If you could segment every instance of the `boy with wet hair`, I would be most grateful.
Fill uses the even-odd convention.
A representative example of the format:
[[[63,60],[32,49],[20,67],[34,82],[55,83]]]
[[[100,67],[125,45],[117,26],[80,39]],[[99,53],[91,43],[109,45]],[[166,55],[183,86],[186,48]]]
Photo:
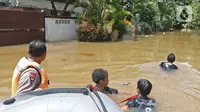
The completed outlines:
[[[177,66],[172,63],[174,63],[176,58],[174,54],[175,53],[170,53],[167,57],[167,62],[161,62],[160,67],[164,70],[169,71],[178,69],[178,67]]]
[[[156,101],[153,99],[148,97],[148,96],[150,93],[152,89],[152,84],[150,83],[151,82],[145,79],[140,79],[139,81],[138,79],[137,86],[138,95],[137,97],[133,99],[128,101],[125,106],[122,107],[122,110],[127,111],[132,109],[133,110],[135,111],[133,112],[156,112]]]
[[[92,79],[94,83],[96,83],[95,87],[93,89],[101,92],[107,94],[118,94],[118,90],[111,88],[107,86],[109,82],[108,76],[108,72],[105,70],[101,68],[99,68],[95,69],[92,73]]]

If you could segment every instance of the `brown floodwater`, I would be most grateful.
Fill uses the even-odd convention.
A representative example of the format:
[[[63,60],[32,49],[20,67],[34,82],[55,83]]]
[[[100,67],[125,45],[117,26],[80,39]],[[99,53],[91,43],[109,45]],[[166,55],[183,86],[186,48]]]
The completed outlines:
[[[48,55],[46,59],[42,64],[45,69],[48,73],[51,83],[50,87],[84,87],[88,84],[92,84],[91,73],[95,68],[103,68],[109,71],[109,86],[110,86],[124,92],[130,93],[130,95],[122,94],[124,95],[115,95],[110,97],[116,102],[136,93],[136,84],[138,79],[145,78],[151,81],[153,85],[153,88],[150,97],[156,99],[158,104],[157,108],[158,112],[200,112],[200,51],[200,35],[198,33],[185,33],[178,31],[168,32],[164,34],[160,33],[155,35],[143,36],[138,37],[136,41],[126,40],[119,42],[90,43],[71,41],[47,43],[48,49]],[[19,45],[15,46],[0,47],[0,66],[1,70],[0,81],[0,98],[4,99],[10,96],[11,79],[14,67],[21,57],[27,56],[27,49],[28,45]],[[167,55],[172,52],[175,53],[177,57],[176,63],[179,68],[178,71],[166,73],[160,70],[159,65],[160,61],[165,61]],[[127,85],[126,83],[131,83]]]

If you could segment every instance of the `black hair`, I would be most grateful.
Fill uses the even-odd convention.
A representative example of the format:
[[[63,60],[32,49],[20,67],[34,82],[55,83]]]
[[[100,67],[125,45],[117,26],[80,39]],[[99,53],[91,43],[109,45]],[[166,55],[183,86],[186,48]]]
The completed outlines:
[[[175,56],[173,53],[170,53],[167,57],[167,61],[173,63],[174,62],[176,57]]]
[[[34,57],[39,57],[43,55],[45,53],[46,53],[47,48],[46,47],[45,43],[40,40],[34,40],[30,42],[29,45],[29,54]]]
[[[95,69],[92,73],[92,78],[93,82],[96,82],[94,83],[99,84],[101,79],[102,80],[103,80],[107,77],[108,73],[107,71],[101,68],[97,68],[99,69]]]
[[[145,79],[140,79],[140,81],[139,79],[137,83],[137,87],[139,90],[141,95],[145,97],[149,94],[150,94],[152,88],[152,84],[150,83],[151,82]]]

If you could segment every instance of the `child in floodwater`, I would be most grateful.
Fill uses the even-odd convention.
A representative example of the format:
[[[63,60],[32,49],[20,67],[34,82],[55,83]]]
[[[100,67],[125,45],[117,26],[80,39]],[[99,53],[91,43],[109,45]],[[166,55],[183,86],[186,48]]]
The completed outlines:
[[[150,93],[152,88],[152,84],[150,83],[151,82],[145,79],[140,79],[139,81],[138,79],[137,86],[138,96],[135,98],[128,101],[125,106],[122,107],[122,110],[126,111],[125,112],[129,111],[138,112],[156,112],[156,101],[153,99],[148,97],[148,96]]]
[[[178,69],[178,67],[172,63],[175,62],[176,57],[175,56],[173,53],[170,53],[167,57],[167,62],[161,62],[160,67],[164,70],[169,71]]]
[[[109,82],[108,76],[108,72],[105,70],[101,68],[97,68],[99,69],[95,69],[92,73],[92,79],[95,84],[96,82],[96,84],[93,89],[97,91],[99,91],[106,94],[118,94],[118,90],[116,89],[111,88],[107,86]]]

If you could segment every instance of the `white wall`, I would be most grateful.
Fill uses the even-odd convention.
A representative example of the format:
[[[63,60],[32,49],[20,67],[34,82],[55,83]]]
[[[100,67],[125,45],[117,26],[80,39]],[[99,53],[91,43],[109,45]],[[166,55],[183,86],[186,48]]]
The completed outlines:
[[[45,35],[46,41],[50,41],[50,42],[54,41],[71,40],[75,40],[76,38],[76,29],[78,28],[79,24],[77,23],[75,23],[75,19],[68,19],[52,18],[45,18]],[[68,22],[70,21],[70,23],[66,23]]]

